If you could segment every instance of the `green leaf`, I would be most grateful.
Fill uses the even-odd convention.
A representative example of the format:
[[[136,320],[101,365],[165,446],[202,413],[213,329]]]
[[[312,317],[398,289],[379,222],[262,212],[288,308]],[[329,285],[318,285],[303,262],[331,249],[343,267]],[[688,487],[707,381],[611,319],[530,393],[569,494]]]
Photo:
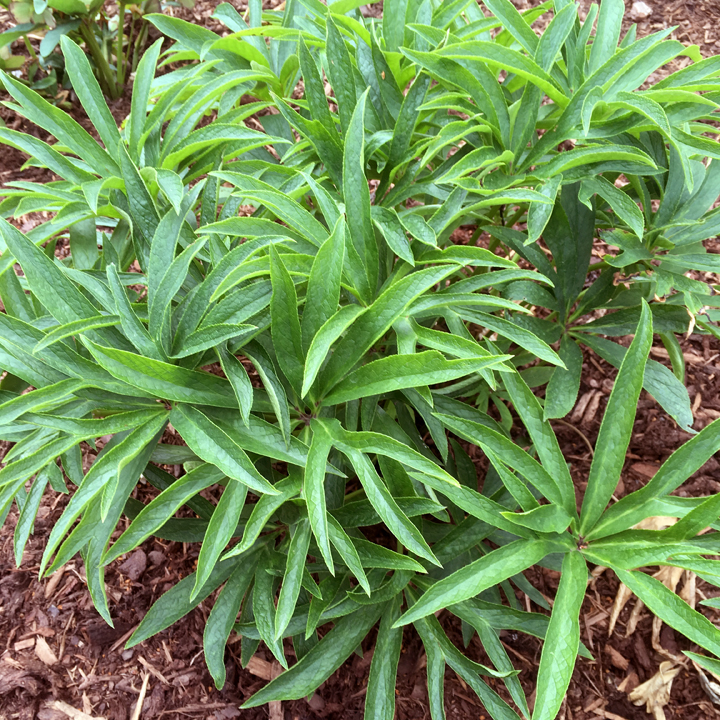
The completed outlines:
[[[27,496],[23,505],[14,531],[13,542],[13,548],[16,565],[20,567],[26,543],[33,529],[33,525],[46,487],[50,478],[51,468],[58,465],[52,464],[38,473]]]
[[[691,641],[716,655],[720,655],[720,631],[704,616],[692,608],[674,592],[667,588],[662,582],[640,571],[629,571],[617,569],[618,578],[643,602],[651,612]]]
[[[125,647],[130,648],[140,643],[167,628],[195,608],[229,577],[237,567],[246,564],[239,558],[218,563],[210,577],[200,593],[190,600],[190,594],[194,586],[195,579],[193,573],[184,578],[157,600],[147,613],[138,627],[128,641]]]
[[[479,423],[458,417],[439,413],[435,415],[451,430],[464,439],[481,447],[486,446],[500,457],[504,463],[518,471],[548,499],[554,504],[563,506],[566,501],[555,480],[542,465],[505,436]]]
[[[299,476],[290,476],[276,483],[277,494],[271,495],[262,495],[255,504],[246,524],[241,542],[235,546],[222,557],[225,559],[243,553],[253,545],[260,535],[268,521],[277,510],[288,500],[299,494],[302,484]]]
[[[204,489],[221,481],[224,477],[222,471],[210,464],[203,464],[189,472],[164,490],[146,506],[135,518],[127,529],[106,553],[103,558],[103,564],[107,565],[119,556],[131,551],[138,546],[164,524],[188,500]],[[190,599],[194,586],[194,572],[193,575],[193,584],[187,591]]]
[[[592,194],[596,193],[604,198],[618,217],[628,225],[641,241],[644,233],[644,220],[642,212],[635,202],[627,194],[600,175],[596,176],[583,180],[579,194],[578,199],[592,209],[588,199]]]
[[[521,14],[509,0],[483,0],[483,2],[493,15],[502,21],[502,25],[523,47],[529,54],[534,56],[538,45],[538,38]]]
[[[95,344],[84,337],[83,341],[99,364],[115,377],[154,396],[173,401],[232,408],[238,405],[229,382],[212,374],[189,370],[156,360],[139,356],[129,352]]]
[[[281,260],[274,246],[270,245],[270,264],[272,287],[273,291],[270,305],[272,337],[279,365],[295,392],[299,393],[301,388],[304,364],[304,355],[300,323],[297,310],[297,297],[293,280]]]
[[[231,482],[226,485],[216,506],[207,528],[197,561],[196,580],[190,599],[193,600],[207,581],[221,554],[234,534],[244,506],[248,490],[247,486],[239,482]]]
[[[371,211],[373,223],[378,228],[392,252],[412,266],[416,265],[411,248],[397,214],[394,210],[380,206],[372,206]]]
[[[53,343],[81,334],[90,330],[117,325],[120,321],[120,317],[116,315],[99,315],[92,317],[67,323],[55,328],[46,334],[45,338],[36,345],[33,349],[33,354],[36,354]]]
[[[554,479],[564,500],[563,506],[571,518],[576,515],[575,492],[573,482],[566,462],[555,435],[550,425],[543,417],[543,410],[539,402],[526,383],[518,373],[508,373],[503,376],[504,384],[512,400],[514,406],[530,435],[539,458],[545,468]]]
[[[513,357],[508,355],[500,355],[467,359],[446,360],[440,352],[431,350],[411,355],[393,355],[373,361],[353,372],[343,381],[336,386],[323,402],[328,405],[338,404],[359,398],[386,393],[401,389],[445,382],[474,373],[501,363]]]
[[[601,425],[590,470],[587,489],[583,500],[579,531],[580,535],[586,536],[599,519],[616,488],[625,459],[625,454],[632,432],[637,403],[642,388],[645,366],[652,343],[652,318],[648,304],[643,301],[641,317],[634,339],[623,361],[613,387]]]
[[[414,300],[454,271],[454,266],[434,267],[414,272],[385,289],[367,311],[357,321],[352,332],[344,337],[320,376],[320,385],[326,392],[345,377],[347,373],[388,330]]]
[[[351,118],[345,138],[343,158],[343,191],[349,236],[354,252],[347,257],[351,260],[355,255],[359,260],[360,264],[357,269],[363,268],[363,277],[353,271],[353,280],[357,285],[357,289],[363,302],[368,305],[374,296],[378,282],[378,250],[372,223],[369,186],[364,171],[364,115],[368,89],[358,101]]]
[[[400,609],[402,598],[399,593],[388,605],[383,613],[373,654],[368,681],[364,712],[366,717],[378,718],[376,720],[392,720],[395,716],[395,691],[397,671],[401,650],[403,634],[403,629],[392,627],[400,614]]]
[[[286,568],[280,593],[277,604],[277,609],[275,617],[275,639],[279,640],[283,635],[292,617],[300,592],[302,576],[304,571],[311,537],[311,529],[308,520],[304,519],[297,523],[289,545]]]
[[[199,457],[221,469],[225,475],[243,484],[258,494],[277,494],[277,490],[259,473],[244,451],[216,424],[196,408],[190,405],[178,404],[171,410],[170,421],[188,445]]]
[[[654,360],[649,359],[645,367],[643,386],[678,424],[685,432],[693,432],[691,428],[694,421],[689,396],[684,384],[680,382],[668,368]],[[625,348],[618,344],[604,338],[593,336],[584,336],[581,341],[588,346],[601,357],[615,367],[620,367],[627,352]]]
[[[292,700],[306,697],[316,690],[351,654],[383,613],[385,605],[369,605],[362,607],[339,620],[333,629],[325,635],[315,647],[289,670],[273,680],[244,703],[242,709],[260,706],[272,701]]]
[[[487,327],[532,353],[538,357],[553,365],[563,366],[562,360],[550,347],[533,333],[503,318],[467,308],[463,308],[457,311],[463,318],[484,327]]]
[[[76,223],[70,227],[69,234],[71,257],[74,267],[81,270],[92,269],[99,257],[96,226],[95,218],[91,218]]]
[[[579,614],[584,597],[588,579],[586,562],[579,552],[571,551],[564,556],[561,577],[541,655],[538,677],[535,708],[532,716],[533,720],[554,720],[566,696],[578,652],[580,637]]]
[[[325,478],[328,455],[332,447],[332,439],[325,429],[325,425],[320,421],[314,419],[311,425],[313,432],[305,469],[303,493],[307,506],[310,523],[312,530],[323,558],[330,572],[334,575],[334,566],[330,544],[326,504],[325,483]]]
[[[203,635],[203,645],[206,663],[217,689],[221,690],[225,685],[226,673],[224,658],[226,644],[234,624],[244,596],[254,576],[256,564],[252,562],[244,562],[239,564],[227,581],[214,604],[206,623]]]
[[[687,442],[680,446],[661,467],[652,479],[643,488],[622,498],[607,510],[587,537],[599,538],[625,530],[631,527],[648,515],[646,509],[655,498],[660,498],[672,492],[705,464],[710,457],[720,449],[720,420],[716,420]]]
[[[575,405],[580,385],[583,358],[581,348],[566,334],[561,341],[560,347],[558,352],[559,356],[565,365],[565,369],[558,367],[554,370],[546,389],[546,395],[544,409],[544,419],[563,418],[572,410]]]
[[[1,73],[0,78],[8,92],[22,107],[22,114],[32,122],[44,129],[84,161],[88,167],[104,177],[114,176],[119,173],[119,168],[108,153],[94,140],[90,134],[65,111],[55,106],[11,76]]]
[[[345,223],[340,217],[335,224],[332,234],[317,252],[308,281],[308,286],[302,318],[302,349],[309,354],[309,348],[323,326],[336,312],[340,297],[342,271],[345,248]],[[306,393],[304,380],[302,396]],[[305,378],[309,375],[306,367]]]
[[[436,565],[440,565],[421,534],[412,522],[402,512],[368,458],[363,453],[344,447],[343,452],[348,456],[355,470],[369,500],[380,517],[391,532],[411,551]]]
[[[328,530],[330,539],[350,571],[354,574],[362,588],[369,597],[371,596],[371,589],[366,575],[364,571],[362,561],[356,548],[351,539],[344,530],[342,526],[333,516],[328,516]]]
[[[135,313],[128,299],[125,289],[121,283],[116,266],[112,263],[107,265],[106,272],[108,281],[113,297],[117,314],[120,318],[122,330],[138,351],[148,357],[158,360],[162,360],[162,356],[147,330]]]
[[[528,511],[520,513],[506,512],[500,513],[506,518],[512,522],[535,531],[543,533],[561,533],[565,531],[570,524],[572,517],[564,508],[554,505],[542,505]]]
[[[620,35],[623,16],[625,12],[625,6],[623,0],[604,0],[600,5],[595,36],[590,52],[587,74],[588,78],[606,63],[615,54]]]
[[[8,425],[26,413],[44,410],[64,401],[69,397],[89,385],[78,379],[67,379],[8,400],[0,405],[0,426]]]
[[[448,606],[471,598],[537,563],[552,551],[552,544],[542,540],[518,540],[493,551],[437,582],[396,622],[395,627],[414,622]]]
[[[121,140],[116,123],[106,103],[99,85],[93,73],[87,56],[76,43],[71,40],[67,36],[63,36],[60,41],[66,68],[74,90],[108,151],[113,157],[117,158]]]
[[[153,81],[159,56],[162,49],[162,43],[159,39],[144,52],[138,64],[133,85],[131,104],[131,110],[127,123],[127,133],[128,143],[133,161],[139,162],[139,155],[142,148],[141,143]]]
[[[220,343],[215,349],[221,364],[224,373],[232,386],[237,402],[243,422],[247,427],[253,400],[253,388],[249,377],[244,367],[237,357],[228,351],[225,343]]]
[[[365,310],[361,306],[354,304],[343,306],[320,327],[313,338],[307,353],[307,358],[305,364],[301,397],[305,397],[309,392],[319,373],[332,344],[344,333]]]
[[[326,51],[327,63],[325,69],[329,80],[337,99],[338,110],[343,136],[347,134],[357,99],[353,65],[342,35],[338,29],[331,15],[328,15],[326,29]]]
[[[529,244],[536,241],[542,234],[552,214],[553,209],[557,193],[562,183],[562,175],[556,175],[545,182],[536,188],[538,192],[549,199],[552,204],[533,202],[529,204],[527,219],[527,223],[528,237],[524,244]]]

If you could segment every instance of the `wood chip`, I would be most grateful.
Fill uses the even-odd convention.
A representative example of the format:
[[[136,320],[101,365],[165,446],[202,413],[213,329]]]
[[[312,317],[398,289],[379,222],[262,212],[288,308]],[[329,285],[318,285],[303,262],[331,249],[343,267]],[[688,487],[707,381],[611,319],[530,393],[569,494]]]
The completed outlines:
[[[16,652],[34,647],[35,645],[35,637],[34,637],[19,641],[14,644],[14,648]]]
[[[627,670],[629,665],[629,661],[623,655],[610,645],[605,645],[605,652],[609,657],[612,664],[616,667],[622,670]]]
[[[169,684],[168,680],[151,664],[143,657],[139,655],[139,661],[147,670],[164,684]]]
[[[101,716],[96,716],[90,715],[62,701],[55,700],[46,704],[47,708],[58,711],[75,720],[105,720],[105,718]]]
[[[139,720],[142,709],[143,702],[144,702],[150,675],[149,673],[143,673],[143,681],[135,708],[132,715],[131,720]]]
[[[50,576],[45,587],[45,598],[47,599],[51,597],[54,593],[59,583],[62,578],[65,571],[65,566],[62,566]]]
[[[264,680],[269,681],[273,679],[272,664],[257,656],[252,656],[247,664],[246,669],[252,674]]]
[[[49,666],[55,665],[58,661],[57,657],[46,641],[42,636],[38,636],[36,641],[35,648],[35,653],[40,660],[45,664]]]

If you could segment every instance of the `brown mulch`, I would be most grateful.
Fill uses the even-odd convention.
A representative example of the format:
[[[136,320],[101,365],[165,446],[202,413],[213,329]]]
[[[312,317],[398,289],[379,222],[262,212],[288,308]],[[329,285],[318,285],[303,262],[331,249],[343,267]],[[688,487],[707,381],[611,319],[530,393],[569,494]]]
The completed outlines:
[[[216,690],[205,667],[202,652],[202,631],[212,603],[208,600],[174,626],[128,651],[123,644],[153,602],[195,567],[199,546],[153,540],[107,569],[107,589],[115,628],[109,628],[98,616],[89,599],[79,557],[47,581],[36,578],[44,541],[67,499],[48,490],[19,570],[13,560],[12,535],[17,515],[14,511],[0,532],[0,719],[66,720],[76,710],[111,720],[129,720],[142,693],[141,718],[200,718],[253,720],[269,717],[267,708],[239,711],[238,706],[266,682],[273,658],[260,647],[252,672],[239,666],[239,638],[232,636],[226,653],[227,683],[221,691]],[[619,585],[616,577],[607,571],[590,586],[581,617],[582,640],[596,658],[578,662],[561,716],[570,720],[639,720],[653,717],[627,700],[630,689],[654,675],[665,657],[652,646],[652,617],[647,612],[630,638],[624,635],[633,602],[628,603],[612,636],[608,638],[608,618]],[[585,408],[567,419],[571,425],[553,424],[580,491],[592,459],[587,443],[594,444],[616,370],[587,350],[579,400]],[[363,657],[353,655],[310,700],[287,702],[270,717],[288,720],[353,720],[361,718],[374,633],[363,644]],[[617,497],[644,486],[670,452],[688,439],[647,394],[643,393]],[[639,23],[638,36],[677,24],[673,38],[698,44],[704,57],[720,52],[720,2],[716,0],[662,2],[647,0],[654,13]],[[687,380],[698,428],[720,416],[720,342],[695,335],[682,344],[687,356]],[[397,682],[397,717],[403,720],[429,719],[422,646],[413,630],[406,628]],[[667,720],[697,720],[720,715],[705,694],[692,667],[685,667],[674,681],[670,703],[665,709]],[[504,632],[500,636],[520,672],[520,680],[531,700],[541,649],[540,642],[518,633]],[[453,720],[488,717],[480,701],[449,669],[445,681],[446,713]],[[677,491],[678,495],[699,496],[720,491],[720,463],[714,458]],[[51,179],[46,171],[34,168],[19,172],[26,159],[22,153],[3,147],[0,184],[19,178],[41,182]],[[224,27],[208,17],[220,0],[199,0],[193,9],[174,9],[176,15],[223,33]],[[538,567],[527,573],[535,587],[552,599],[558,584],[558,573]],[[659,642],[667,653],[691,648],[689,643],[665,626]],[[44,132],[27,124],[2,106],[0,116],[8,125],[47,138]],[[460,624],[446,612],[439,617],[453,641],[462,648]],[[467,651],[474,660],[488,662],[475,636]],[[698,598],[719,594],[714,587],[698,581]],[[127,114],[127,100],[120,99],[111,110],[119,120]],[[90,131],[82,111],[73,106],[72,115]],[[362,8],[365,14],[378,16],[380,4]],[[535,4],[534,0],[514,0],[522,10]],[[519,603],[541,610],[518,592]],[[493,681],[493,688],[504,694],[502,685]],[[246,2],[232,3],[243,12]],[[715,612],[703,610],[717,623]],[[661,353],[652,357],[667,364]]]

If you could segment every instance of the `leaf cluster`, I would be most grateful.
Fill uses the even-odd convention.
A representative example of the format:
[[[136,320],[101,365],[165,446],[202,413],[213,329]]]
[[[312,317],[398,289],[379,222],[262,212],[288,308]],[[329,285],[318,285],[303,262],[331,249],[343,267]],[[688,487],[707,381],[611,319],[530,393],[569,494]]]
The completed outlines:
[[[0,205],[4,217],[47,211],[53,218],[24,234],[0,218],[0,367],[0,438],[14,443],[0,472],[0,517],[19,506],[14,551],[19,562],[45,489],[73,493],[48,539],[40,572],[49,574],[80,552],[95,607],[111,623],[104,568],[151,537],[201,543],[197,569],[158,600],[129,641],[131,646],[164,629],[213,595],[204,641],[207,664],[218,688],[225,682],[224,646],[233,629],[242,636],[241,659],[247,663],[261,641],[287,670],[247,701],[247,707],[310,695],[357,648],[380,619],[366,698],[366,717],[393,718],[395,679],[405,625],[413,625],[425,646],[431,715],[443,718],[443,675],[448,665],[473,689],[493,718],[530,717],[528,702],[498,633],[507,628],[544,639],[533,718],[555,718],[580,652],[579,615],[591,564],[611,567],[654,613],[712,654],[720,650],[718,629],[640,568],[667,564],[688,568],[717,585],[715,525],[720,497],[685,499],[671,494],[720,448],[720,420],[705,428],[671,456],[648,485],[612,504],[643,387],[685,429],[693,424],[676,335],[693,326],[716,334],[710,287],[685,273],[716,268],[701,242],[716,233],[717,143],[706,136],[716,103],[719,63],[659,34],[619,39],[622,2],[607,0],[582,23],[573,4],[557,0],[520,15],[508,0],[484,0],[489,17],[473,1],[385,0],[383,21],[362,18],[354,1],[289,0],[283,13],[266,12],[253,0],[245,18],[225,3],[215,13],[233,33],[226,36],[159,14],[150,20],[175,43],[166,58],[177,68],[156,77],[162,41],[155,42],[137,66],[130,115],[118,129],[85,53],[67,36],[61,40],[67,73],[101,140],[8,74],[1,77],[15,110],[57,138],[54,145],[5,127],[0,138],[59,176],[50,183],[11,182]],[[574,407],[582,369],[582,345],[618,367],[583,496],[578,497],[551,423]],[[515,589],[550,610],[523,573],[537,563],[563,571],[551,615],[519,609]],[[476,664],[452,643],[434,614],[444,608],[460,619],[466,644],[476,633],[494,667]],[[696,61],[648,89],[637,90],[656,69],[683,52]],[[675,372],[648,359],[654,331],[667,343]],[[632,528],[654,514],[681,518],[662,532]],[[106,438],[88,472],[83,472],[82,449]],[[158,491],[146,504],[132,496],[141,477]],[[590,264],[599,240],[622,251]],[[540,38],[530,24],[552,9],[554,17]],[[123,513],[132,520],[119,539],[111,540]],[[476,227],[469,242],[457,241],[462,226]],[[629,349],[607,338],[634,334]],[[502,697],[483,677],[501,679]],[[479,483],[479,457],[488,469]]]

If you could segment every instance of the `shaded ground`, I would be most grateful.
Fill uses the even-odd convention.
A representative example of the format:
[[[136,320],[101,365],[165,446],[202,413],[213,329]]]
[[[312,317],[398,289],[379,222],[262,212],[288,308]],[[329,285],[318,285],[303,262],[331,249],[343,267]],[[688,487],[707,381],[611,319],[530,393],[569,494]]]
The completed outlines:
[[[241,718],[245,720],[268,717],[268,708],[240,711],[236,707],[264,684],[275,671],[262,647],[250,669],[240,669],[238,637],[232,636],[226,656],[228,680],[222,691],[214,689],[202,657],[202,632],[211,604],[207,602],[168,630],[130,650],[123,650],[125,641],[155,599],[195,568],[199,546],[150,540],[124,562],[108,568],[107,588],[116,628],[108,628],[93,609],[85,587],[82,564],[78,558],[49,580],[37,582],[37,571],[44,540],[65,504],[65,497],[48,492],[19,571],[14,564],[11,540],[16,514],[0,530],[0,718],[64,719],[73,715],[69,707],[112,720],[130,719],[142,694],[141,718]],[[659,635],[660,652],[652,646],[652,618],[647,612],[630,638],[624,637],[633,602],[621,613],[614,634],[608,639],[608,621],[619,583],[612,573],[603,573],[591,587],[582,610],[582,639],[596,659],[578,663],[561,716],[569,720],[650,718],[643,708],[632,706],[626,693],[655,674],[665,656],[690,646],[666,626]],[[596,436],[616,370],[587,351],[579,402],[567,423],[554,423],[579,491],[583,489]],[[361,719],[374,634],[363,643],[363,658],[355,655],[309,700],[290,702],[269,710],[272,720]],[[689,437],[643,392],[618,496],[634,491],[647,482],[665,458]],[[720,53],[720,1],[648,3],[654,12],[639,24],[639,36],[677,24],[676,39],[700,45],[703,56]],[[684,343],[688,371],[687,380],[698,428],[720,416],[720,342],[695,335]],[[422,647],[414,631],[406,628],[398,676],[396,716],[402,720],[429,718]],[[693,669],[688,666],[676,677],[666,715],[669,720],[693,720],[720,715],[703,690]],[[503,632],[501,638],[521,673],[520,678],[530,698],[540,656],[540,643],[526,636]],[[449,670],[446,675],[446,710],[449,719],[486,718],[486,713],[471,691]],[[714,458],[677,492],[682,495],[697,496],[720,491],[720,463]],[[551,599],[557,587],[558,573],[537,568],[527,575],[537,589]],[[19,177],[24,155],[4,147],[0,184]],[[182,17],[219,29],[209,16],[217,2],[200,0],[193,10],[176,10]],[[462,645],[459,623],[444,612],[440,619],[455,643]],[[0,116],[10,127],[27,128],[11,111],[0,107]],[[486,661],[476,636],[467,653],[477,661]],[[714,587],[698,582],[697,599],[720,593]],[[22,173],[22,179],[48,180],[43,170],[31,169]],[[127,106],[121,101],[112,110],[122,120]],[[521,605],[540,610],[522,594],[517,595]],[[536,4],[528,0],[516,0],[521,9]],[[381,6],[373,6],[367,14],[376,14]],[[654,359],[667,362],[659,350]],[[25,218],[30,227],[39,219]],[[86,125],[79,110],[73,114]],[[704,611],[717,622],[714,611]]]

